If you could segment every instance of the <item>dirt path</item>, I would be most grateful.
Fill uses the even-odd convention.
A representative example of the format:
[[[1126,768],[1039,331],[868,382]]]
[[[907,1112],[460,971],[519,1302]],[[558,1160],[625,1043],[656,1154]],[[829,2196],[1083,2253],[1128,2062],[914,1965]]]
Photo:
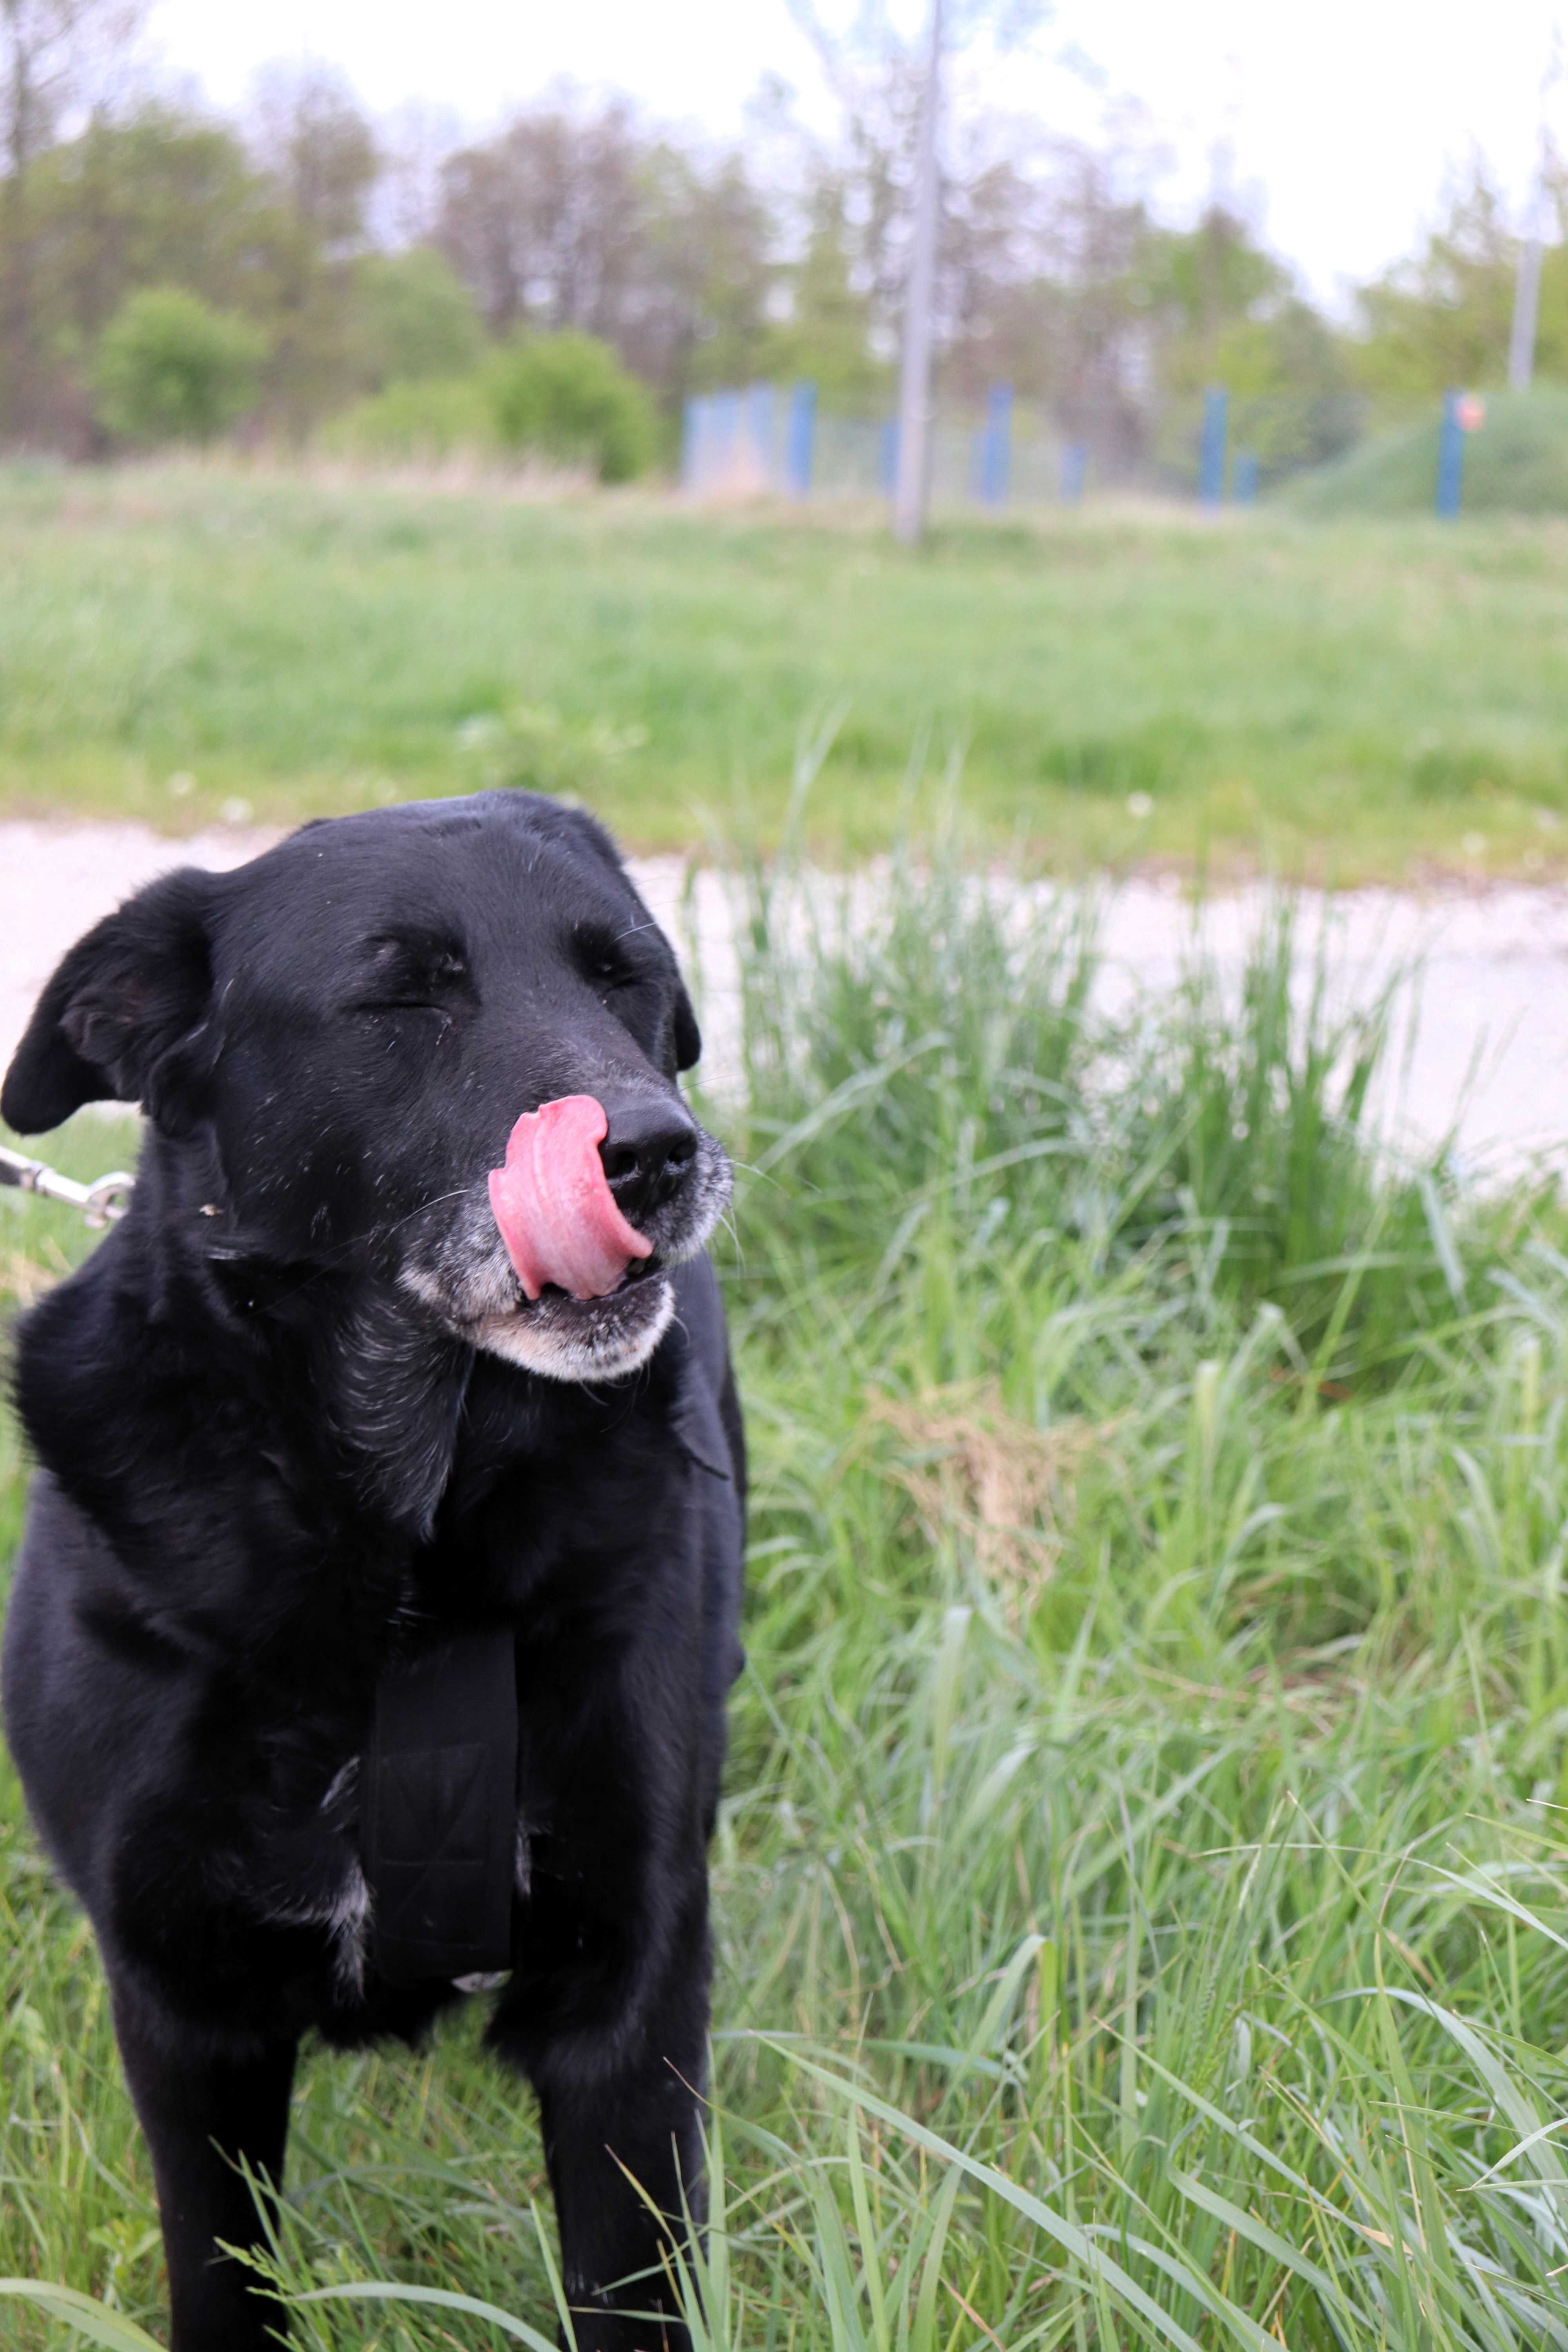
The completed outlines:
[[[1436,1138],[1458,1122],[1462,1152],[1479,1170],[1509,1171],[1540,1153],[1568,1165],[1568,890],[1511,887],[1485,892],[1415,895],[1372,889],[1304,901],[1301,937],[1308,953],[1326,915],[1337,1000],[1364,1001],[1399,963],[1422,961],[1421,1012],[1406,1075],[1390,1114],[1409,1138]],[[174,842],[126,824],[65,826],[0,823],[0,1065],[4,1065],[57,958],[90,922],[153,875],[182,861],[228,868],[267,845],[273,835],[233,829]],[[1125,1004],[1141,990],[1162,993],[1175,982],[1193,939],[1192,917],[1174,887],[1138,880],[1107,897],[1102,927],[1102,1000]],[[700,877],[696,908],[708,996],[709,1057],[721,1080],[733,1066],[732,953],[723,886],[711,874]],[[1269,901],[1261,887],[1213,901],[1199,923],[1203,948],[1226,977],[1234,977]],[[657,917],[679,936],[684,871],[678,858],[638,861],[636,875]]]

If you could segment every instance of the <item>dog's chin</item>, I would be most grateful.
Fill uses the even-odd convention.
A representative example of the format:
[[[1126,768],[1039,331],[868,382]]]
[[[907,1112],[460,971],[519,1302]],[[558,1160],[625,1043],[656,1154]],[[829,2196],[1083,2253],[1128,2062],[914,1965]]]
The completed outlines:
[[[536,1299],[529,1300],[506,1254],[485,1193],[476,1190],[446,1233],[403,1267],[399,1280],[455,1336],[523,1370],[561,1382],[591,1383],[621,1379],[639,1370],[655,1352],[675,1317],[675,1295],[668,1270],[700,1255],[730,1198],[731,1173],[720,1146],[703,1136],[695,1183],[682,1201],[668,1205],[647,1225],[654,1255],[629,1264],[614,1289],[601,1298],[576,1298],[548,1284]]]
[[[549,1287],[533,1303],[520,1299],[515,1307],[478,1318],[465,1333],[472,1344],[532,1373],[558,1381],[581,1383],[622,1378],[638,1370],[653,1354],[672,1321],[675,1306],[673,1285],[660,1272],[625,1285],[605,1297],[579,1300]]]

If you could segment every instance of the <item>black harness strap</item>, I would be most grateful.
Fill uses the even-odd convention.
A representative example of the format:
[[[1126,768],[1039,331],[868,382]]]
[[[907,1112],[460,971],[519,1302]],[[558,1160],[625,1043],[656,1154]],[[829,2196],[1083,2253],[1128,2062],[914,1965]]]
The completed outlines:
[[[379,1683],[363,1803],[363,1862],[372,1895],[373,1964],[389,1981],[405,1983],[505,1970],[511,1966],[511,1913],[516,1868],[518,1721],[512,1633],[462,1635],[415,1664],[389,1667]]]

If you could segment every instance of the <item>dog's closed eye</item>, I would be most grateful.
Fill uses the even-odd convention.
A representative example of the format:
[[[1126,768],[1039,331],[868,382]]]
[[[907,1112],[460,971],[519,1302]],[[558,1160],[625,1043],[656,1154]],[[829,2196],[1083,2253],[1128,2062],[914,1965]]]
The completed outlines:
[[[478,995],[462,943],[439,934],[413,932],[377,936],[364,941],[362,983],[347,1008],[353,1013],[367,1014],[428,1011],[449,1016],[461,1004],[476,1001]]]
[[[579,968],[584,977],[602,992],[633,988],[650,976],[644,964],[629,948],[626,937],[596,925],[579,925],[575,930],[573,943]]]

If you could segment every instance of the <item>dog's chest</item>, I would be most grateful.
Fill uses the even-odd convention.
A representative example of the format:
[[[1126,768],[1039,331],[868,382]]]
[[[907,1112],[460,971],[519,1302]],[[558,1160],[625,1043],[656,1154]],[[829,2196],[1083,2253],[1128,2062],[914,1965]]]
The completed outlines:
[[[394,1980],[473,1983],[510,1965],[515,1897],[529,1898],[531,1836],[552,1835],[574,1802],[558,1784],[557,1738],[568,1715],[603,1727],[602,1751],[626,1749],[623,1782],[633,1816],[639,1811],[635,1758],[650,1748],[616,1721],[624,1700],[623,1660],[673,1641],[693,1716],[705,1685],[703,1596],[708,1519],[735,1504],[723,1432],[710,1397],[689,1379],[589,1414],[578,1408],[523,1458],[495,1443],[481,1416],[468,1433],[434,1539],[411,1562],[408,1603],[422,1637],[416,1663],[384,1674],[363,1750],[337,1774],[321,1809],[334,1848],[334,1875],[309,1913],[331,1936],[340,1992],[357,1994],[371,1970]]]

